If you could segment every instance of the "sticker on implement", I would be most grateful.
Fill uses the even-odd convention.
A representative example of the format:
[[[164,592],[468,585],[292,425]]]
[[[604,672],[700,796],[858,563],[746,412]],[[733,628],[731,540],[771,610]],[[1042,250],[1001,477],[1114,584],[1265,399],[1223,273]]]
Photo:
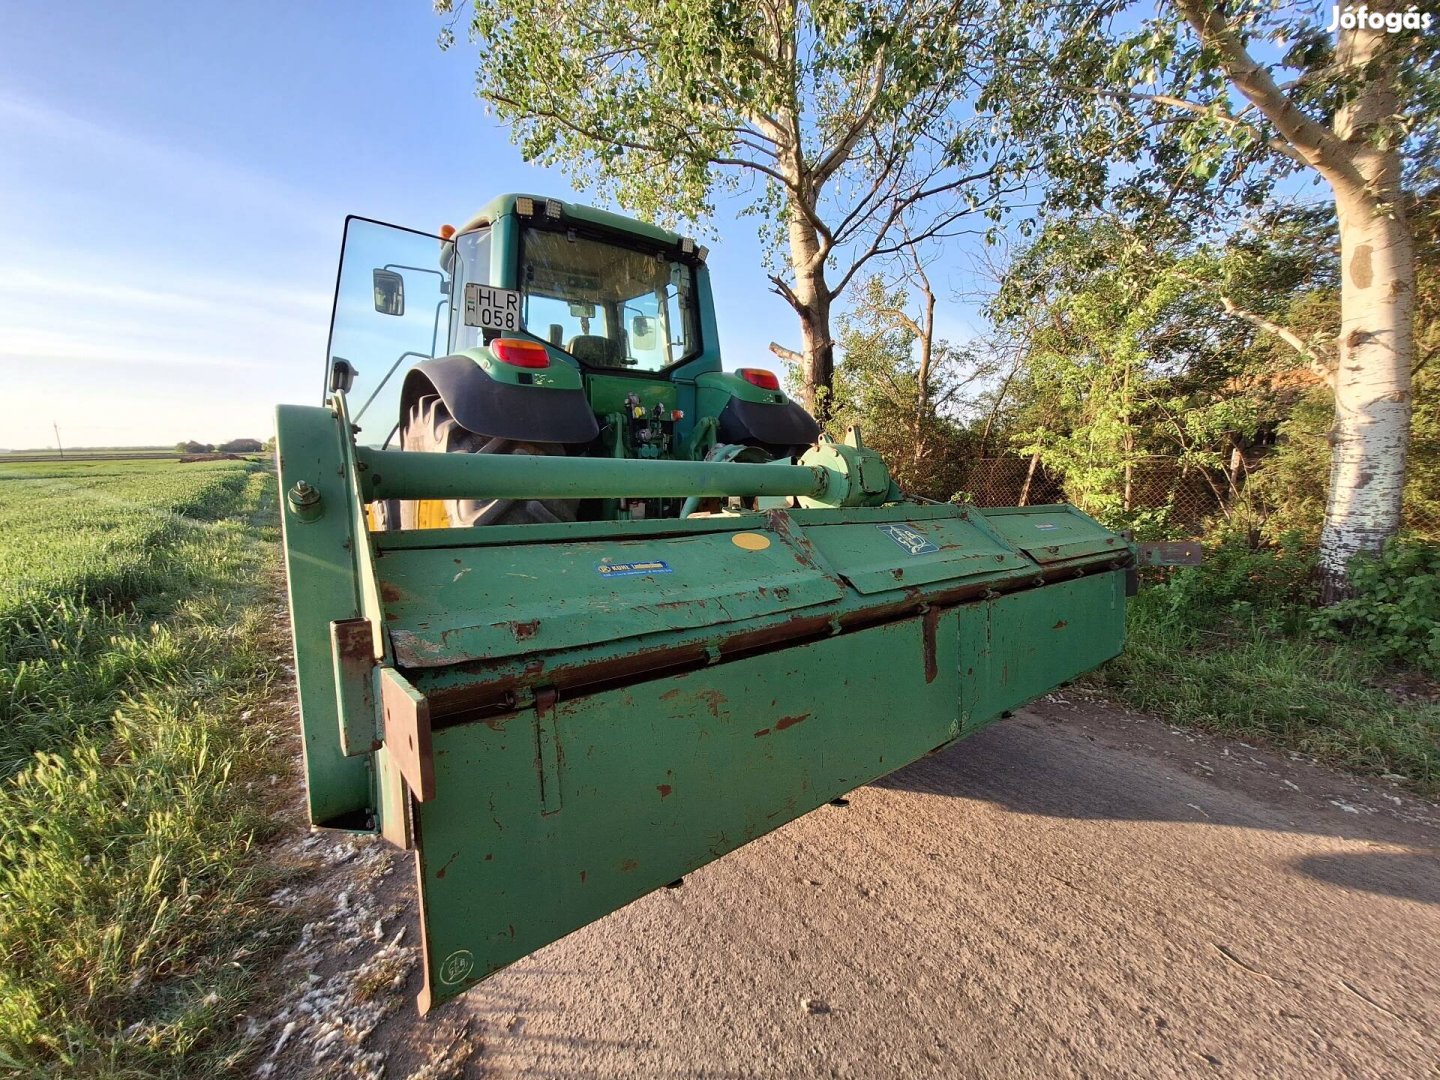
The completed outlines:
[[[466,284],[464,296],[464,325],[506,331],[517,331],[521,329],[521,297],[518,291],[491,287],[472,282]]]
[[[1057,525],[1055,523],[1043,522],[1034,524],[1034,528],[1039,531],[1048,531],[1056,529]]]
[[[597,565],[596,571],[603,576],[612,577],[638,576],[643,575],[672,573],[671,569],[667,562],[657,560],[653,561],[620,563],[604,563]]]
[[[910,556],[914,556],[936,552],[940,549],[924,534],[911,526],[903,524],[885,524],[876,526],[883,531],[897,544],[904,548]]]

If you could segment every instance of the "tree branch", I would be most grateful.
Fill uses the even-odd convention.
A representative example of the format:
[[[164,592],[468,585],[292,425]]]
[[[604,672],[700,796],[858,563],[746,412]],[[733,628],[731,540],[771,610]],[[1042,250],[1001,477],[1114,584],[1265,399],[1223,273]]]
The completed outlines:
[[[1309,118],[1275,82],[1267,69],[1253,59],[1238,36],[1211,0],[1172,0],[1202,41],[1220,52],[1221,65],[1232,84],[1266,116],[1284,138],[1308,163],[1338,187],[1362,190],[1365,185],[1346,147],[1329,128]]]
[[[1216,294],[1225,313],[1242,320],[1281,339],[1306,361],[1307,367],[1328,385],[1333,385],[1334,373],[1324,359],[1295,332],[1260,315],[1238,307],[1227,295]]]
[[[1229,125],[1250,131],[1273,150],[1301,165],[1309,166],[1313,164],[1283,138],[1273,137],[1267,138],[1258,127],[1226,112],[1216,112],[1209,106],[1170,95],[1074,86],[1066,86],[1067,90],[1099,97],[1140,101],[1163,105],[1200,115],[1211,116]]]

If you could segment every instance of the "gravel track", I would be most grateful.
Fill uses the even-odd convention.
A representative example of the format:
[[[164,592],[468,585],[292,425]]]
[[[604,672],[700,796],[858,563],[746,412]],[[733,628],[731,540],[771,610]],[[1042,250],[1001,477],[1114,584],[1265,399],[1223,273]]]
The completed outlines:
[[[1385,782],[1365,783],[1304,762],[1179,729],[1082,698],[1052,698],[979,735],[852,794],[848,807],[826,806],[702,870],[536,953],[421,1021],[412,1014],[416,972],[357,1050],[388,1076],[546,1077],[1387,1076],[1440,1076],[1440,811]],[[392,874],[367,872],[375,911],[407,912],[411,881],[407,859]],[[326,972],[372,959],[375,945],[335,939]],[[315,1076],[304,1040],[296,1038],[271,1074]]]

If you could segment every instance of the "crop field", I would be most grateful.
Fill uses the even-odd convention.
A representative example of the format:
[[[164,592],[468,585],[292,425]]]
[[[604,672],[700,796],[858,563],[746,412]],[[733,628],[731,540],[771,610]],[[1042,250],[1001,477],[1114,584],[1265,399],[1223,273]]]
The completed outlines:
[[[250,855],[270,816],[255,790],[268,791],[279,766],[273,732],[248,721],[266,699],[287,647],[275,624],[274,576],[277,556],[273,475],[260,463],[93,462],[0,464],[0,1071],[26,1076],[176,1076],[234,1063],[244,1051],[233,1021],[253,987],[252,963],[266,953],[265,877]]]

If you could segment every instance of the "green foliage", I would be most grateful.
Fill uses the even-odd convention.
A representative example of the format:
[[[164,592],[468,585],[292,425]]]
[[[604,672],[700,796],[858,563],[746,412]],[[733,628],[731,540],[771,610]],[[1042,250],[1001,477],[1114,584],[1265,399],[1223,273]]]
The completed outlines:
[[[1284,535],[1276,546],[1253,550],[1240,539],[1231,539],[1205,552],[1205,562],[1199,567],[1175,568],[1164,580],[1145,590],[1134,603],[1146,611],[1148,621],[1205,630],[1227,621],[1237,621],[1279,632],[1293,632],[1301,627],[1319,595],[1314,579],[1315,565],[1314,549],[1297,533]]]
[[[1411,28],[1378,35],[1328,32],[1323,9],[1250,0],[1169,0],[1150,11],[1125,0],[1096,4],[1071,1],[1054,6],[1034,38],[1037,56],[998,73],[991,100],[1011,106],[1012,130],[1027,138],[1046,174],[1043,221],[1095,214],[1119,221],[1156,248],[1233,238],[1242,222],[1282,218],[1275,210],[1297,173],[1325,183],[1351,242],[1383,220],[1400,233],[1414,228],[1413,196],[1433,187],[1440,126],[1440,38]],[[1226,273],[1197,275],[1222,298],[1226,313],[1284,339],[1318,368],[1336,357],[1315,347],[1338,337],[1338,318],[1319,335],[1279,333],[1267,307],[1235,302],[1237,291],[1257,291],[1282,309],[1301,282],[1328,292],[1340,278],[1334,251],[1324,252],[1318,228],[1305,244],[1293,233],[1277,245],[1261,230],[1254,252],[1232,242]],[[1366,461],[1363,469],[1335,472],[1349,486],[1333,499],[1322,564],[1333,580],[1344,557],[1383,520],[1383,532],[1396,525],[1394,458]],[[1388,379],[1394,389],[1371,399],[1390,402],[1405,389],[1405,373],[1393,370],[1394,358],[1408,355],[1408,326],[1382,326],[1393,311],[1356,288],[1345,295],[1347,325],[1394,337],[1394,349],[1366,349],[1370,335],[1355,338],[1340,373],[1349,381],[1370,374]],[[1343,429],[1373,423],[1389,437],[1395,416],[1376,404],[1373,416],[1347,406],[1338,419]],[[1417,293],[1409,268],[1401,264],[1375,285],[1400,295]],[[1310,268],[1296,265],[1301,277],[1286,280],[1285,248],[1308,248]],[[1071,93],[1043,100],[1050,83],[1063,84]],[[1328,256],[1328,271],[1314,272]]]
[[[0,466],[0,712],[0,1063],[19,1076],[182,1076],[235,1069],[247,1050],[235,1022],[255,991],[253,963],[267,953],[277,915],[265,907],[266,880],[251,860],[252,841],[270,827],[254,782],[281,765],[263,727],[241,722],[267,696],[277,648],[263,576],[274,554],[273,505],[274,477],[250,464],[155,462]]]
[[[1287,534],[1278,545],[1255,551],[1236,539],[1207,552],[1204,566],[1171,569],[1132,600],[1125,654],[1097,674],[1096,680],[1130,706],[1157,712],[1169,722],[1194,724],[1224,735],[1263,742],[1370,775],[1399,775],[1425,795],[1440,795],[1440,703],[1391,692],[1415,676],[1394,667],[1397,661],[1423,669],[1429,661],[1418,653],[1440,625],[1440,556],[1434,547],[1397,552],[1365,571],[1366,590],[1343,615],[1315,614],[1317,592],[1314,548],[1299,534]],[[1391,621],[1396,609],[1405,611],[1398,623]]]
[[[1156,245],[1111,219],[1056,219],[1012,263],[991,309],[1020,356],[1020,371],[1010,391],[1014,400],[1006,418],[1012,445],[1061,477],[1067,497],[1112,526],[1130,526],[1145,508],[1136,498],[1136,473],[1145,462],[1161,457],[1174,463],[1177,477],[1185,472],[1209,476],[1223,498],[1229,498],[1227,465],[1232,451],[1275,414],[1273,399],[1253,393],[1252,364],[1243,347],[1250,337],[1217,336],[1208,280],[1236,272],[1240,256],[1193,245]]]
[[[1276,447],[1262,459],[1249,478],[1244,489],[1241,519],[1261,536],[1273,540],[1290,533],[1302,535],[1311,547],[1317,546],[1324,517],[1330,469],[1328,435],[1334,421],[1333,395],[1325,388],[1307,390],[1290,409],[1287,418],[1276,427]]]
[[[942,341],[931,342],[928,367],[924,365],[921,323],[908,314],[909,296],[903,288],[891,289],[878,277],[866,281],[854,313],[843,320],[839,345],[844,359],[836,370],[833,408],[828,430],[838,439],[849,425],[859,425],[866,444],[880,453],[891,467],[892,474],[908,493],[941,501],[948,500],[963,484],[976,439],[957,420],[969,403],[964,394],[973,381],[990,373],[992,367],[969,352]]]
[[[1284,139],[1265,110],[1255,108],[1229,83],[1214,43],[1201,41],[1183,7],[1190,7],[1197,19],[1217,14],[1258,61],[1262,73],[1284,88],[1286,113],[1326,124],[1389,65],[1348,68],[1337,61],[1334,36],[1327,31],[1329,9],[1252,0],[1218,5],[1210,0],[1143,6],[1127,0],[1071,1],[1034,9],[1037,25],[1028,62],[1001,67],[987,85],[984,101],[1010,120],[1010,130],[1027,140],[1046,176],[1047,206],[1061,213],[1104,206],[1161,240],[1229,226],[1226,218],[1248,214],[1271,203],[1282,181],[1311,167],[1299,155],[1283,152]],[[1408,185],[1418,190],[1433,185],[1440,132],[1440,35],[1413,32],[1384,36],[1393,61],[1394,106],[1366,131],[1371,146],[1404,146]]]
[[[1155,712],[1172,724],[1192,724],[1223,735],[1312,755],[1322,762],[1372,776],[1400,776],[1427,798],[1440,795],[1440,705],[1417,698],[1397,698],[1391,691],[1393,676],[1371,650],[1355,642],[1327,642],[1307,633],[1277,633],[1262,621],[1228,621],[1215,628],[1195,627],[1168,611],[1143,602],[1132,606],[1125,653],[1095,676],[1100,685],[1133,708]]]
[[[1359,638],[1372,642],[1382,656],[1440,676],[1440,544],[1390,543],[1378,557],[1358,556],[1350,568],[1351,596],[1313,616],[1310,626],[1332,640]]]
[[[476,74],[479,93],[510,127],[526,159],[563,168],[579,186],[602,188],[631,210],[656,221],[702,220],[712,216],[711,192],[740,189],[746,171],[762,182],[750,206],[778,239],[788,203],[814,196],[834,175],[885,176],[893,165],[931,147],[960,150],[975,140],[950,119],[951,108],[963,98],[978,38],[994,32],[984,17],[964,15],[949,4],[888,2],[859,5],[842,0],[812,0],[791,6],[683,0],[656,6],[598,0],[542,8],[521,0],[456,5],[440,0],[436,9],[452,17],[440,40],[448,48],[468,6],[468,36],[484,55]],[[881,213],[895,190],[889,183],[870,199]],[[800,192],[803,171],[816,190]]]

